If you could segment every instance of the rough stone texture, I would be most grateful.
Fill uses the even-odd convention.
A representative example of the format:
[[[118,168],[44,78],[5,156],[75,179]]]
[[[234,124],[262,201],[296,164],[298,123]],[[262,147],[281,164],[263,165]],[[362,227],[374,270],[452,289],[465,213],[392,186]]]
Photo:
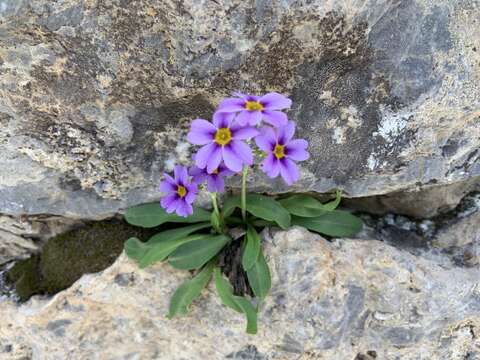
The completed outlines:
[[[298,122],[299,134],[309,139],[313,156],[302,168],[303,177],[296,190],[326,192],[338,186],[353,198],[413,189],[426,184],[443,185],[462,182],[480,173],[480,49],[479,4],[477,0],[348,0],[276,1],[81,0],[48,1],[0,0],[0,212],[13,215],[47,213],[71,217],[100,218],[133,204],[156,199],[160,172],[176,161],[186,161],[191,149],[182,137],[193,117],[209,117],[219,99],[234,90],[257,92],[275,90],[291,96],[295,104],[289,115]],[[274,183],[260,177],[251,180],[256,190],[286,191],[280,180]]]
[[[266,252],[272,272],[273,288],[259,316],[259,335],[249,336],[244,333],[244,318],[220,305],[212,285],[204,292],[187,317],[173,320],[166,319],[168,301],[174,290],[189,274],[161,264],[141,271],[123,255],[109,268],[98,274],[85,276],[69,289],[48,300],[36,298],[19,307],[7,300],[0,302],[0,357],[11,359],[29,358],[48,359],[218,359],[403,359],[456,360],[477,359],[480,354],[480,270],[476,268],[459,268],[446,257],[426,253],[420,257],[378,241],[341,239],[331,242],[299,228],[266,236]]]
[[[411,189],[408,191],[395,192],[383,195],[364,198],[348,199],[344,199],[343,204],[351,208],[356,210],[373,214],[381,215],[389,213],[401,214],[417,218],[431,218],[455,208],[467,194],[480,192],[480,177],[474,177],[466,181],[446,185],[421,187],[420,189]]]
[[[81,222],[65,218],[52,216],[39,216],[19,218],[8,216],[0,216],[0,266],[10,260],[28,257],[31,253],[37,251],[46,241],[49,238],[65,231],[80,223]]]

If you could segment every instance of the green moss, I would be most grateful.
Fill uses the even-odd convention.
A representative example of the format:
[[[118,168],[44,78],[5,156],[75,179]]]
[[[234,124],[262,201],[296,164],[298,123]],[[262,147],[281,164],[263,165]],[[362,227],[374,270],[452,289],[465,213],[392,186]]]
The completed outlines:
[[[129,237],[137,237],[145,240],[159,230],[153,229],[143,229],[129,225],[121,220],[109,220],[89,224],[84,227],[59,235],[50,239],[39,254],[33,255],[28,259],[17,262],[7,275],[7,281],[14,284],[16,292],[22,302],[36,294],[54,294],[70,286],[84,274],[97,272],[109,267],[122,252],[124,243]]]

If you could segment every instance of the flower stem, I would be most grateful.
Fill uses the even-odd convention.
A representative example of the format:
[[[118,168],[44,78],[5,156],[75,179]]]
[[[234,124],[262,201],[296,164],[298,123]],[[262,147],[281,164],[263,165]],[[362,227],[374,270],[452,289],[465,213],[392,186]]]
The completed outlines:
[[[218,233],[221,233],[221,229],[223,225],[222,222],[223,222],[221,216],[218,206],[217,199],[217,193],[215,192],[211,193],[210,193],[212,201],[214,212],[215,215],[218,220],[218,224],[216,224],[215,229]]]
[[[248,166],[244,166],[243,168],[242,177],[242,183],[241,202],[241,208],[242,218],[245,223],[246,221],[246,180],[248,172],[249,167]]]

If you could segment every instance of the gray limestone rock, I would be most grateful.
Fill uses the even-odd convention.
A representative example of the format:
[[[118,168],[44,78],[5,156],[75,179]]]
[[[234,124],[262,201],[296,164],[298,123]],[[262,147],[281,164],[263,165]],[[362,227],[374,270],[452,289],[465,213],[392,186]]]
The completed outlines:
[[[242,316],[222,306],[212,284],[194,304],[188,316],[172,320],[166,318],[169,300],[175,289],[189,274],[161,264],[142,270],[122,255],[113,266],[98,274],[86,275],[70,288],[49,299],[34,298],[19,307],[7,300],[0,302],[0,357],[16,359],[26,356],[42,359],[169,359],[354,359],[411,360],[416,359],[445,360],[470,359],[480,351],[480,270],[476,268],[459,268],[446,257],[418,256],[375,240],[336,239],[333,243],[298,227],[266,237],[265,245],[267,258],[272,272],[272,290],[259,314],[259,333],[255,336],[245,335],[245,322]]]
[[[460,184],[480,174],[480,60],[479,3],[475,0],[444,0],[250,1],[105,0],[25,1],[1,0],[0,9],[0,213],[13,215],[46,213],[78,218],[104,218],[131,205],[157,199],[160,174],[175,162],[187,162],[192,149],[184,137],[192,118],[209,117],[220,99],[235,90],[257,93],[276,90],[292,97],[294,104],[288,115],[298,123],[299,136],[309,139],[312,158],[302,165],[302,180],[292,190],[324,193],[340,187],[348,197],[363,197],[421,188],[426,185]],[[279,192],[290,190],[281,183],[258,175],[250,179],[251,187],[258,191]]]

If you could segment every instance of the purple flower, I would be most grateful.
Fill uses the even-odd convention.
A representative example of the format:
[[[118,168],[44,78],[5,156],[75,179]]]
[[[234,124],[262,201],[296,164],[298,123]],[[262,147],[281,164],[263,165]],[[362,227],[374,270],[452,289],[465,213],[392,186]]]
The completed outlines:
[[[299,179],[299,172],[297,166],[294,161],[303,161],[309,158],[309,154],[306,150],[308,146],[308,142],[303,139],[296,139],[292,140],[295,130],[295,123],[290,120],[286,126],[275,129],[268,127],[263,128],[261,134],[254,139],[259,148],[267,153],[267,157],[262,163],[262,169],[269,177],[274,178],[280,174],[286,183],[290,185]]]
[[[223,192],[225,186],[223,177],[230,176],[234,174],[234,172],[230,171],[224,164],[220,164],[218,168],[214,170],[211,174],[205,169],[201,169],[197,167],[190,168],[190,174],[193,178],[193,182],[200,184],[206,180],[207,184],[207,190],[210,192]]]
[[[179,216],[186,217],[192,214],[193,212],[192,204],[196,197],[198,191],[197,184],[190,181],[186,166],[185,167],[177,165],[174,169],[174,178],[165,173],[164,175],[165,179],[160,183],[160,191],[166,193],[161,199],[161,206],[165,209],[167,213],[171,213],[175,211]]]
[[[232,122],[236,114],[220,113],[216,112],[213,116],[213,123],[202,119],[197,119],[192,122],[191,129],[187,136],[188,141],[196,145],[203,145],[195,155],[195,165],[201,169],[206,168],[209,174],[213,173],[219,166],[222,160],[223,160],[227,168],[235,172],[240,172],[244,164],[250,165],[253,164],[253,156],[250,147],[243,141],[258,135],[258,131],[252,127],[244,127]]]
[[[218,112],[227,113],[239,113],[236,120],[240,125],[245,126],[245,125],[256,126],[263,119],[270,124],[276,127],[285,126],[288,121],[286,114],[277,110],[287,109],[291,107],[292,101],[286,97],[276,92],[272,92],[260,97],[252,95],[247,95],[238,93],[234,94],[239,98],[228,98],[222,101],[218,108]]]

